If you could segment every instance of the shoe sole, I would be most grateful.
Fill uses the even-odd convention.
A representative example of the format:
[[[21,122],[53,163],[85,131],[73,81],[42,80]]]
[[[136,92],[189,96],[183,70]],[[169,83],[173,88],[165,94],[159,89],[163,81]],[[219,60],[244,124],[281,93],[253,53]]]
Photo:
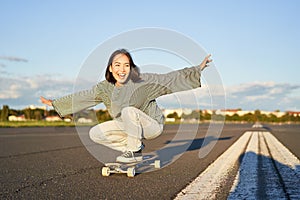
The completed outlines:
[[[127,163],[141,162],[143,159],[143,158],[141,155],[140,157],[136,157],[133,159],[132,157],[131,160],[127,159],[118,159],[117,157],[116,162]]]

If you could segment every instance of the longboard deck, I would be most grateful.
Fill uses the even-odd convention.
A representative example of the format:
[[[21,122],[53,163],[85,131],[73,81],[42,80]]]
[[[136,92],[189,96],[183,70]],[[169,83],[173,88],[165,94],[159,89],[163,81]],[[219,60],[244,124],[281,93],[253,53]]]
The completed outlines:
[[[103,164],[106,166],[102,167],[102,176],[108,176],[112,173],[126,173],[128,177],[134,177],[136,173],[136,171],[140,173],[147,171],[150,168],[157,168],[155,169],[161,168],[160,160],[156,159],[155,160],[155,156],[151,156],[150,155],[146,156],[143,156],[143,160],[138,162],[130,163],[125,163],[115,162],[107,163]]]

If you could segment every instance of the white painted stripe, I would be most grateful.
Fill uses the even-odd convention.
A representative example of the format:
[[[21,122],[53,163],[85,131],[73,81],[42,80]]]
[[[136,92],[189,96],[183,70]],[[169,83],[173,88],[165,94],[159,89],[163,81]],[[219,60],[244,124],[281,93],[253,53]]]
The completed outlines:
[[[279,172],[285,187],[286,192],[290,199],[300,199],[300,162],[298,158],[294,155],[281,143],[270,133],[266,133],[265,135],[271,155]]]
[[[257,174],[258,166],[258,132],[253,132],[252,135],[251,139],[245,152],[241,164],[240,162],[240,167],[229,195],[228,199],[256,199],[256,195],[258,188],[257,180],[258,180]]]
[[[280,178],[277,173],[274,164],[273,160],[270,156],[270,153],[264,137],[269,132],[260,132],[259,135],[260,153],[259,157],[260,161],[259,170],[261,171],[259,179],[260,191],[257,192],[259,196],[262,192],[264,196],[261,196],[257,199],[286,199],[287,197],[284,190],[283,186],[280,181]]]
[[[295,156],[269,132],[247,132],[238,140],[213,163],[190,184],[177,195],[176,199],[200,199],[215,199],[219,188],[226,179],[228,174],[238,159],[243,155],[242,161],[229,195],[228,199],[300,199],[300,160]]]
[[[252,132],[246,132],[229,148],[217,159],[202,173],[190,184],[184,189],[179,193],[175,199],[179,200],[180,199],[195,199],[199,200],[204,199],[214,199],[217,191],[221,185],[222,181],[225,180],[230,170],[243,152],[248,142]]]

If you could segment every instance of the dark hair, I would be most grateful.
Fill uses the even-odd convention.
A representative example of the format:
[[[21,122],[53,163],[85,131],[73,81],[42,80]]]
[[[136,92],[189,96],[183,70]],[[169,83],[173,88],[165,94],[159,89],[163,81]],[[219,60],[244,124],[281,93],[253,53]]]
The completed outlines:
[[[116,55],[122,54],[127,56],[129,60],[130,68],[130,77],[133,82],[138,82],[136,81],[140,80],[140,71],[136,64],[133,61],[132,57],[129,52],[125,49],[119,49],[115,51],[111,54],[111,55],[108,62],[105,75],[106,80],[111,83],[115,84],[116,82],[116,81],[109,69],[113,62],[113,58],[114,59]]]

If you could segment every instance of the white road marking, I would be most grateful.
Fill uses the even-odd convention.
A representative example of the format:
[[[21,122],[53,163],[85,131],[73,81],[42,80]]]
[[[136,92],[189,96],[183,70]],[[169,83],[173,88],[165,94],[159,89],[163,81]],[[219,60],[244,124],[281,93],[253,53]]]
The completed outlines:
[[[274,165],[274,160],[270,158],[270,152],[268,147],[266,143],[265,136],[270,133],[266,132],[260,132],[259,134],[260,150],[260,165],[259,167],[261,171],[258,182],[258,183],[264,187],[260,187],[258,192],[259,194],[264,192],[264,196],[259,199],[286,199],[287,197],[285,193],[284,188],[281,182],[280,178],[276,173],[276,168]],[[263,190],[263,192],[261,191],[260,190]]]
[[[246,150],[243,156],[242,162],[241,162],[239,171],[238,172],[230,192],[228,199],[255,199],[256,195],[256,191],[258,190],[258,185],[256,184],[258,179],[257,166],[258,168],[258,156],[257,158],[258,150],[258,134],[257,132],[253,132],[250,141]]]
[[[238,140],[213,163],[190,184],[177,195],[176,199],[215,199],[220,187],[226,180],[228,174],[236,162],[241,162],[238,172],[229,194],[228,199],[300,199],[300,160],[295,156],[269,132],[265,131],[261,132],[255,131],[252,132],[248,131],[243,134]]]
[[[300,162],[298,158],[294,155],[281,143],[270,133],[267,133],[265,137],[267,141],[270,151],[271,155],[275,162],[276,168],[277,168],[283,183],[285,187],[286,192],[290,199],[295,199],[299,200],[300,198]]]
[[[215,198],[216,192],[219,188],[222,182],[227,176],[229,172],[233,167],[235,163],[243,152],[248,142],[251,135],[250,131],[242,135],[238,141],[237,141],[229,148],[214,162],[202,173],[189,185],[184,189],[177,195],[176,199],[195,199],[199,200],[204,199],[211,199]]]

